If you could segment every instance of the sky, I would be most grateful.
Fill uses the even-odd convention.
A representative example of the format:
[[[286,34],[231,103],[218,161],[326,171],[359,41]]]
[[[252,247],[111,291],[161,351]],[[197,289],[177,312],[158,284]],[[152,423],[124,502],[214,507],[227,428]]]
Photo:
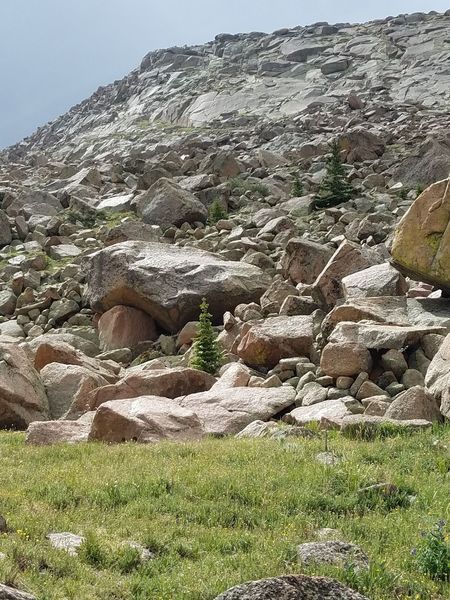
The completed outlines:
[[[310,24],[317,21],[340,22],[360,22],[408,12],[437,10],[442,13],[450,7],[448,0],[233,0],[0,0],[0,148],[13,144],[89,96],[100,86],[121,78],[138,65],[145,54],[151,50],[178,45],[205,43],[221,32],[272,31],[282,27]]]

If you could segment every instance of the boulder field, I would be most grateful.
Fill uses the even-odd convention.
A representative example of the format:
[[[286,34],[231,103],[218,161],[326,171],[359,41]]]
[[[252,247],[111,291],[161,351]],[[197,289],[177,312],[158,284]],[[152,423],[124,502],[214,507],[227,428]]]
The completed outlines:
[[[449,265],[450,171],[448,46],[450,15],[433,12],[399,16],[361,24],[325,24],[288,28],[269,33],[221,34],[207,44],[150,52],[134,72],[106,87],[17,145],[0,152],[0,428],[26,430],[28,443],[84,442],[93,439],[108,442],[200,439],[206,435],[256,435],[277,425],[285,428],[314,423],[323,428],[376,428],[385,422],[416,428],[450,418],[450,276]],[[221,353],[221,366],[213,375],[191,368],[202,300],[206,300]],[[340,163],[348,196],[324,204],[318,201],[329,176],[330,143]]]

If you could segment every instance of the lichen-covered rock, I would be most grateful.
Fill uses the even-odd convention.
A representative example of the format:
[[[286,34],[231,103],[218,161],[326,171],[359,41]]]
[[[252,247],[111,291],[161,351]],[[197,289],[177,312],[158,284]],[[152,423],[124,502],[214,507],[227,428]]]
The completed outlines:
[[[292,575],[250,582],[234,587],[218,596],[215,600],[369,600],[367,598],[336,581],[328,578],[318,577],[310,577],[301,575],[297,576]]]
[[[396,230],[392,248],[392,255],[396,265],[406,273],[416,279],[429,283],[450,293],[450,178],[432,185],[423,192],[416,200],[400,222]]]

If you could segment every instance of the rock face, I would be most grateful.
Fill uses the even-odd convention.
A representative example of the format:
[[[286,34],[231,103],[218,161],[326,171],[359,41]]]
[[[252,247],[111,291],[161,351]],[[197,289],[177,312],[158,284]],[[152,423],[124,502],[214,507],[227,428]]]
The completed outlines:
[[[267,421],[293,404],[295,399],[295,391],[289,387],[269,389],[251,388],[247,387],[241,388],[237,387],[229,389],[216,388],[207,392],[187,396],[176,399],[180,405],[196,413],[199,418],[206,433],[219,436],[240,433],[247,425],[256,420]]]
[[[101,316],[98,322],[100,345],[103,350],[112,350],[120,348],[128,348],[132,349],[139,343],[145,341],[154,341],[158,337],[154,321],[151,317],[142,311],[131,307],[118,305],[109,310]]]
[[[203,433],[201,424],[195,413],[166,398],[162,398],[154,396],[144,396],[128,400],[112,401],[101,405],[95,415],[89,436],[89,440],[99,440],[107,442],[137,441],[147,443],[165,440],[182,441],[194,440],[202,437]]]
[[[43,383],[25,351],[16,344],[14,339],[8,339],[2,338],[0,342],[0,428],[8,428],[25,429],[30,422],[48,419],[48,402]]]
[[[220,319],[226,310],[232,310],[239,304],[258,300],[267,287],[267,278],[260,269],[251,265],[224,260],[213,254],[192,248],[188,249],[153,243],[137,242],[124,242],[107,248],[95,254],[92,258],[87,272],[88,298],[94,310],[104,312],[119,304],[133,306],[149,314],[161,327],[171,332],[177,332],[184,324],[197,318],[201,301],[205,297],[215,318]]]
[[[313,320],[311,316],[300,316],[288,317],[280,316],[267,319],[260,323],[253,325],[242,339],[237,349],[237,354],[247,364],[253,366],[264,366],[273,367],[283,358],[299,356],[309,356],[312,350],[313,338]]]
[[[368,600],[367,598],[336,581],[328,578],[317,577],[297,576],[293,575],[251,582],[237,586],[218,596],[215,600]]]
[[[194,195],[180,187],[172,181],[165,178],[161,178],[152,185],[149,190],[145,192],[136,198],[137,211],[145,223],[158,225],[165,229],[172,225],[179,226],[184,223],[205,222],[208,216],[207,209]]]
[[[427,282],[450,293],[450,178],[432,185],[419,196],[400,222],[396,230],[392,250],[392,255],[396,265],[414,278]]]

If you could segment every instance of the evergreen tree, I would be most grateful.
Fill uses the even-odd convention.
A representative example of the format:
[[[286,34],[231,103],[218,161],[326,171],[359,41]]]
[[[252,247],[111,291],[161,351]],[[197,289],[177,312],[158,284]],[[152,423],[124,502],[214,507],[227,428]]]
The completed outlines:
[[[209,217],[208,221],[211,225],[215,224],[222,219],[227,218],[227,213],[222,207],[221,203],[217,199],[212,202],[209,211]]]
[[[303,185],[298,176],[296,176],[296,177],[293,184],[292,193],[293,197],[299,197],[303,196],[304,192],[304,188]]]
[[[203,298],[200,308],[201,311],[199,319],[199,324],[196,337],[194,341],[192,355],[190,363],[193,368],[207,372],[214,375],[220,367],[221,361],[221,354],[214,329],[212,325],[212,315],[208,312],[209,306],[205,298]]]
[[[327,173],[320,187],[319,193],[316,199],[315,208],[325,208],[337,205],[350,199],[354,194],[354,189],[349,181],[348,181],[340,153],[340,148],[338,143],[335,139],[330,145],[330,154],[327,160]]]

